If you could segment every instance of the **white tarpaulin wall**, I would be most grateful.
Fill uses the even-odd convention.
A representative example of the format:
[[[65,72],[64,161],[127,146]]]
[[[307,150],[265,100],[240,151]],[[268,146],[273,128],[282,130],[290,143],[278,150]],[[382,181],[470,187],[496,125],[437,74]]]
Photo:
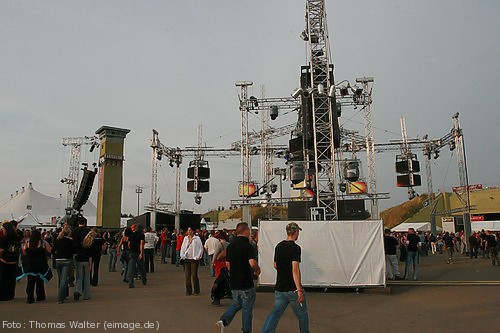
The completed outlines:
[[[297,221],[302,230],[297,242],[302,248],[301,266],[302,278],[302,284],[307,287],[342,287],[385,286],[385,262],[383,238],[383,226],[382,221],[335,221],[331,222],[317,221]],[[274,248],[278,243],[286,238],[285,228],[289,221],[260,221],[259,228],[259,263],[262,272],[259,281],[261,285],[275,285],[276,273],[274,267]]]
[[[472,231],[480,231],[484,229],[484,230],[495,231],[500,231],[500,221],[473,221],[475,222],[471,222],[471,225]]]

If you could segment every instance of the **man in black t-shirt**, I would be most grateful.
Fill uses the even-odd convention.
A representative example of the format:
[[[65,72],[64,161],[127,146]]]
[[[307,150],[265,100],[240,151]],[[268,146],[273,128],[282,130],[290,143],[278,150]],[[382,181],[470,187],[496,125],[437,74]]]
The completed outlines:
[[[87,226],[87,220],[81,214],[76,217],[78,227],[73,232],[73,238],[75,254],[75,290],[73,296],[75,301],[79,301],[80,297],[86,300],[90,299],[90,270],[89,259],[91,254],[89,247],[84,247],[83,244],[85,238],[89,234],[90,230]]]
[[[262,333],[274,333],[281,317],[289,304],[290,304],[294,313],[299,321],[299,329],[300,333],[309,333],[309,323],[306,299],[301,282],[300,264],[301,260],[301,247],[294,242],[298,239],[299,233],[302,229],[294,221],[286,225],[287,239],[279,243],[275,249],[274,262],[274,266],[277,271],[277,276],[275,288],[275,305],[273,310],[267,318],[262,329]]]
[[[405,266],[405,280],[409,279],[410,270],[410,266],[413,266],[413,280],[417,280],[418,276],[418,252],[420,245],[420,237],[415,234],[414,228],[409,228],[406,242],[407,248],[407,254]]]
[[[486,244],[486,248],[490,257],[492,261],[492,265],[500,265],[499,257],[498,256],[497,243],[498,241],[495,234],[489,231],[487,231]]]
[[[384,246],[386,265],[386,270],[387,278],[390,280],[396,279],[400,279],[399,264],[397,253],[398,240],[390,234],[390,229],[385,229],[384,234]]]
[[[451,236],[449,232],[446,232],[444,236],[443,237],[443,241],[446,247],[446,251],[448,255],[448,257],[447,264],[451,264],[453,260],[454,248],[454,239],[452,234]]]
[[[250,229],[247,223],[241,221],[236,228],[236,236],[232,243],[227,247],[226,254],[226,266],[230,274],[230,283],[233,300],[231,304],[216,323],[217,328],[219,328],[220,332],[224,332],[224,327],[229,325],[238,311],[242,308],[242,332],[252,332],[253,307],[255,302],[256,293],[253,280],[254,276],[260,275],[260,268],[257,262],[254,250],[249,240],[250,234]]]
[[[129,249],[129,253],[128,272],[127,277],[129,285],[129,288],[135,288],[134,282],[135,276],[138,269],[142,280],[143,285],[146,285],[147,281],[143,258],[144,252],[144,241],[145,239],[142,225],[135,225],[135,230],[130,236],[128,245]]]

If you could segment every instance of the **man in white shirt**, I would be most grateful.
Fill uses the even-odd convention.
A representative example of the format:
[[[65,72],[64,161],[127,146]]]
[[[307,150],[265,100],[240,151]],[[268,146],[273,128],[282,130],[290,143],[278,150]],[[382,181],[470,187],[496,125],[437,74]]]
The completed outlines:
[[[152,228],[148,227],[146,229],[146,233],[144,234],[145,240],[144,247],[145,265],[145,269],[146,273],[154,273],[154,253],[156,244],[158,240],[158,238],[155,232],[150,229]]]
[[[215,277],[215,271],[213,267],[213,260],[214,254],[219,247],[221,247],[220,241],[215,237],[215,233],[212,233],[208,239],[206,241],[204,247],[209,257],[209,263],[211,275],[213,277]]]
[[[198,274],[199,261],[203,256],[203,245],[201,239],[195,235],[193,230],[190,226],[187,231],[187,235],[184,237],[180,252],[180,256],[181,260],[184,260],[184,264],[186,281],[186,295],[188,296],[193,294],[193,285],[194,287],[194,293],[196,296],[200,294],[200,288]]]

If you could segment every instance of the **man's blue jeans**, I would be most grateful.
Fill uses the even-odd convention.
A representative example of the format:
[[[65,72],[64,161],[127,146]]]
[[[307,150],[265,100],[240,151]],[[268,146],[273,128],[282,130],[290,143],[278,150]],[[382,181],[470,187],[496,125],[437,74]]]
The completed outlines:
[[[146,285],[147,280],[144,262],[143,258],[139,259],[139,253],[130,253],[129,256],[128,268],[127,277],[129,285],[129,287],[134,287],[134,282],[135,276],[138,269],[142,280],[143,285]]]
[[[309,333],[309,322],[306,299],[304,294],[304,300],[301,304],[297,302],[298,298],[298,294],[292,291],[286,292],[275,291],[275,305],[273,310],[268,316],[266,320],[262,329],[262,333],[275,333],[279,320],[285,311],[288,305],[290,304],[294,313],[299,321],[299,329],[300,333]]]
[[[90,277],[89,262],[81,262],[77,261],[75,269],[76,271],[76,277],[75,292],[76,292],[83,296],[84,300],[90,299]]]
[[[212,254],[213,255],[208,255],[209,266],[210,268],[211,276],[214,277],[215,277],[215,270],[213,266],[214,255]]]
[[[65,298],[69,295],[68,283],[69,279],[69,272],[73,264],[72,258],[67,260],[56,260],[56,267],[58,275],[58,289],[57,298],[58,302],[63,302]]]
[[[117,249],[115,248],[109,248],[108,253],[109,256],[108,269],[109,272],[114,272],[116,271],[117,253]]]
[[[232,303],[230,305],[224,314],[220,318],[223,322],[225,326],[228,326],[234,318],[234,317],[241,308],[242,312],[242,332],[252,332],[253,307],[255,302],[256,294],[255,288],[245,290],[231,290],[233,299]]]
[[[418,275],[418,251],[416,252],[408,251],[407,254],[405,266],[405,279],[409,279],[410,271],[410,264],[414,265],[413,266],[413,280],[416,280]]]

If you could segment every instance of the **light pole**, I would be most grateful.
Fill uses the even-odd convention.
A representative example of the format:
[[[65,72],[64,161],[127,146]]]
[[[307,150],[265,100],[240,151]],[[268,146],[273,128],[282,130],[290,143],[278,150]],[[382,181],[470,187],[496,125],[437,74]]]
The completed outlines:
[[[280,220],[283,220],[283,191],[282,184],[285,179],[286,181],[286,175],[287,169],[285,168],[275,168],[274,170],[274,174],[279,176],[280,180]]]
[[[136,185],[135,193],[137,194],[137,216],[139,216],[140,210],[140,194],[144,193],[143,192],[143,187]]]

